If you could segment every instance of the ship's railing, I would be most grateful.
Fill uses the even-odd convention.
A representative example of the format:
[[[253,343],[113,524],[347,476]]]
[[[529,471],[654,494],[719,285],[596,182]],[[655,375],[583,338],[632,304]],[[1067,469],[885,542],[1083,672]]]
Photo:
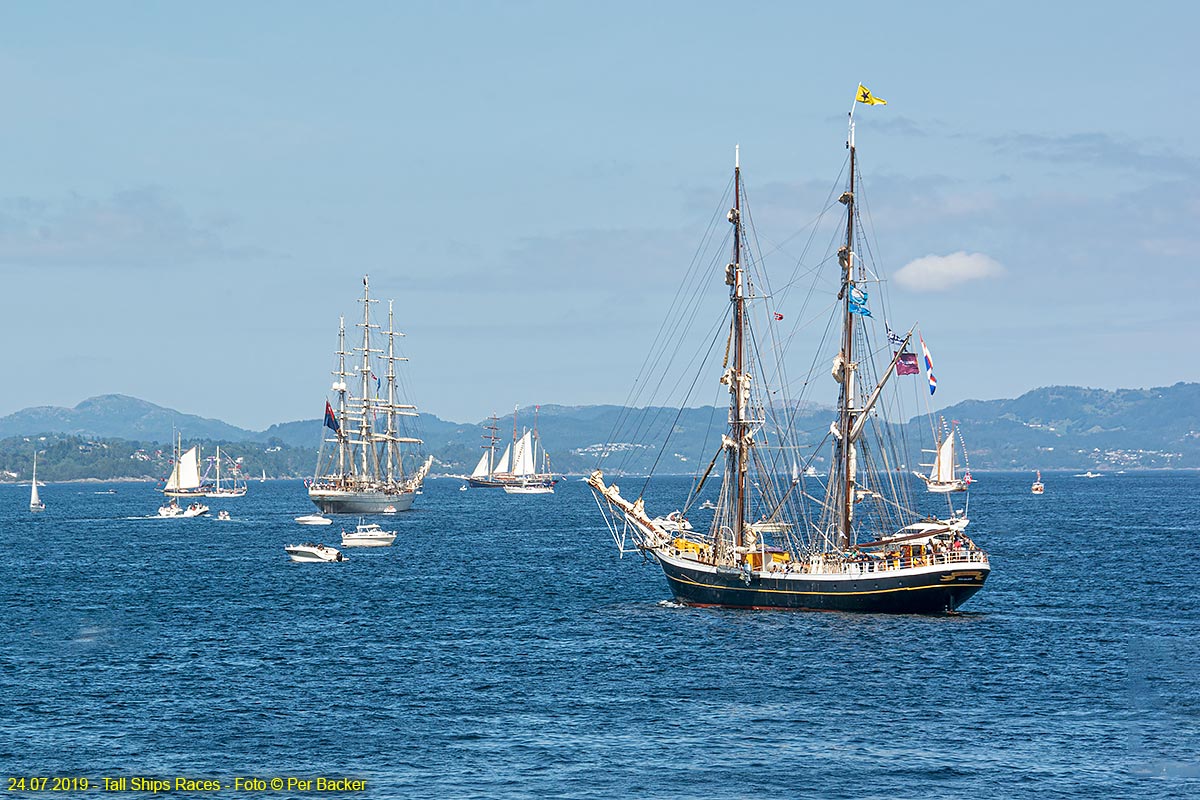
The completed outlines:
[[[976,549],[963,548],[913,557],[896,557],[872,559],[822,558],[806,562],[782,564],[777,563],[768,567],[768,572],[823,574],[838,574],[856,576],[887,573],[899,570],[931,566],[970,565],[974,564],[985,565],[989,564],[986,552]]]

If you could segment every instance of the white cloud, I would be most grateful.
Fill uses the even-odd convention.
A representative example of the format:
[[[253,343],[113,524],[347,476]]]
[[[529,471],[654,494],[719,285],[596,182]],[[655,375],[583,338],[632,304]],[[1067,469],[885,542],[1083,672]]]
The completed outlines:
[[[944,256],[930,255],[911,261],[895,273],[894,279],[905,288],[917,291],[944,291],[966,282],[1003,275],[1005,271],[1001,264],[984,254],[960,251]]]

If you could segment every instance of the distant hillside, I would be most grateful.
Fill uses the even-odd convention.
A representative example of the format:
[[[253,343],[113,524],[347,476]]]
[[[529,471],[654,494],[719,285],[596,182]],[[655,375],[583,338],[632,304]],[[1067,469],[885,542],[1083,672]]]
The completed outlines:
[[[220,421],[183,413],[128,396],[113,394],[87,398],[73,408],[46,406],[28,408],[0,418],[0,437],[52,433],[58,433],[97,437],[112,437],[138,441],[170,443],[173,431],[180,431],[190,438],[230,441],[249,441],[257,434]]]
[[[996,469],[1023,468],[1200,468],[1200,383],[1178,383],[1173,386],[1141,389],[1104,390],[1059,386],[1036,389],[1012,400],[968,401],[951,406],[940,412],[947,420],[959,420],[972,466]]]
[[[1075,387],[1045,387],[1013,399],[961,402],[938,413],[948,421],[957,420],[966,443],[969,466],[974,469],[1200,468],[1200,383],[1180,383],[1170,387],[1110,391]],[[183,431],[185,442],[243,443],[239,453],[254,454],[270,474],[310,474],[323,432],[320,419],[279,423],[259,433],[116,394],[84,400],[73,409],[49,407],[29,408],[0,419],[0,437],[47,435],[80,437],[84,444],[92,440],[119,440],[157,450],[168,444],[172,429]],[[728,411],[722,407],[628,409],[612,406],[547,406],[538,410],[538,429],[556,472],[584,473],[595,467],[614,430],[635,431],[613,448],[605,461],[605,470],[644,473],[656,464],[662,472],[686,473],[705,468],[719,446],[719,430]],[[481,456],[488,422],[455,423],[424,412],[416,422],[417,434],[426,442],[422,450],[435,456],[435,472],[468,473]],[[819,407],[802,415],[794,422],[805,450],[796,455],[800,465],[812,454],[820,471],[829,455],[826,437],[834,411]],[[921,462],[918,450],[930,446],[929,420],[920,417],[897,427],[910,464]],[[499,447],[512,440],[512,416],[498,419]],[[532,427],[534,408],[518,411],[519,428]],[[12,448],[18,465],[27,444]],[[75,457],[75,472],[86,471],[82,457]],[[660,446],[668,429],[673,431],[666,449]]]

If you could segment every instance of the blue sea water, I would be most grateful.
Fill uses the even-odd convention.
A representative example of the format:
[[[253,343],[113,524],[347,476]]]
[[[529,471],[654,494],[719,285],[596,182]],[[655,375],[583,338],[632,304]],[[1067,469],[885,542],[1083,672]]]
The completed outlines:
[[[282,546],[318,538],[336,544],[340,527],[298,527],[291,517],[310,511],[300,482],[253,483],[245,499],[210,502],[233,513],[234,521],[148,519],[161,500],[148,484],[47,485],[45,514],[28,513],[28,487],[0,486],[0,588],[5,614],[0,651],[0,777],[37,776],[211,778],[231,787],[234,777],[319,776],[363,778],[367,797],[607,798],[1200,797],[1200,474],[1175,472],[1110,475],[1093,480],[1046,473],[1046,495],[1030,495],[1031,474],[984,474],[971,493],[972,536],[992,554],[993,576],[958,616],[926,617],[689,609],[673,605],[660,570],[636,557],[618,558],[586,485],[570,478],[551,496],[511,496],[491,490],[458,491],[459,481],[431,479],[412,513],[376,519],[401,532],[393,548],[350,550],[344,564],[292,564]],[[300,792],[226,791],[211,796],[301,796]],[[658,491],[663,498],[687,487],[681,478]]]

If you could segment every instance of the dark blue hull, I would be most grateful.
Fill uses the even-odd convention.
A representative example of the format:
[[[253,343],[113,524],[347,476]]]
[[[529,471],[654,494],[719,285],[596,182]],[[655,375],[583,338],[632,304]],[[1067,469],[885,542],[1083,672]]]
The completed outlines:
[[[856,576],[819,579],[794,575],[787,578],[751,576],[738,570],[731,569],[714,572],[708,569],[693,568],[663,559],[659,560],[677,601],[688,605],[738,608],[842,611],[876,613],[939,614],[955,611],[982,587],[989,573],[988,565],[977,563],[959,563],[928,572],[896,574],[872,573]]]

